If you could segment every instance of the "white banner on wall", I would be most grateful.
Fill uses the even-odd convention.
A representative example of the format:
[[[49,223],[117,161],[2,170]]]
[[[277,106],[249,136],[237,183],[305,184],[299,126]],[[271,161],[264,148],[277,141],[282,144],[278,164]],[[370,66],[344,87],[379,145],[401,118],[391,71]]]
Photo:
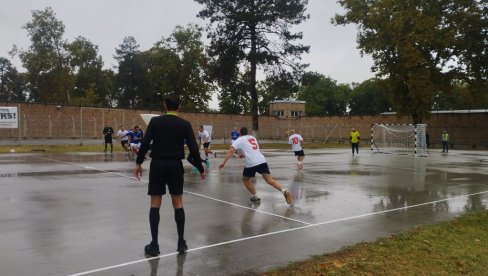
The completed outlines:
[[[0,107],[0,128],[18,128],[18,114],[17,107]]]

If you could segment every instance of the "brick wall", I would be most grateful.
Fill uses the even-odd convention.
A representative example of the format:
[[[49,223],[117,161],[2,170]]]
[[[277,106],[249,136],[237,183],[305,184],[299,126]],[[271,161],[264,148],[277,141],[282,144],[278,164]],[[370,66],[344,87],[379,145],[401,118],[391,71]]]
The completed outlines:
[[[47,105],[42,104],[4,103],[0,102],[0,106],[17,106],[19,114],[19,129],[1,129],[0,134],[0,139],[33,139],[37,138],[70,139],[102,139],[102,130],[107,121],[116,130],[121,124],[128,128],[138,125],[145,129],[146,125],[138,114],[149,113],[160,113],[153,110],[137,110]],[[271,116],[263,116],[259,118],[259,138],[281,141],[287,139],[287,131],[293,128],[308,141],[321,142],[332,142],[347,143],[351,128],[354,127],[360,132],[362,139],[369,140],[372,123],[411,123],[410,117],[399,117],[392,115],[379,115],[375,116],[338,116],[316,117],[302,117],[294,119],[284,119]],[[488,149],[488,126],[486,122],[488,118],[488,113],[470,113],[466,114],[434,114],[425,122],[428,126],[427,130],[430,136],[430,143],[438,147],[442,130],[446,129],[450,135],[450,143],[455,147]],[[240,127],[245,126],[252,130],[251,116],[243,115],[230,115],[203,113],[180,113],[179,116],[189,120],[192,124],[196,133],[199,125],[213,125],[213,139],[224,139],[229,140],[229,136],[234,126]]]

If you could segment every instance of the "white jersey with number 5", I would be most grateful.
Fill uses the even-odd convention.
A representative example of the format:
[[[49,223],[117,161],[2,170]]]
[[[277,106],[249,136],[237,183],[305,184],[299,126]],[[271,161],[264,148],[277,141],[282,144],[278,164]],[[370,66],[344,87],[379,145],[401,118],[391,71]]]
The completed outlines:
[[[259,145],[256,138],[251,135],[246,135],[238,138],[233,142],[232,147],[237,150],[241,150],[245,157],[246,161],[245,167],[248,168],[253,167],[266,162],[266,160],[262,153],[260,152]]]
[[[294,134],[289,137],[289,141],[288,141],[292,146],[292,151],[298,151],[302,150],[301,143],[303,140],[303,138],[298,134]]]

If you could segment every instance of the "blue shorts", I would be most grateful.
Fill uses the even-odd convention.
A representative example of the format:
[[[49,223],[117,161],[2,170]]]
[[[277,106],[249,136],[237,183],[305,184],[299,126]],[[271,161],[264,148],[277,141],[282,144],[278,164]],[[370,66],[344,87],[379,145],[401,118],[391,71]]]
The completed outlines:
[[[203,146],[205,148],[209,148],[210,142],[206,142],[208,143],[204,143]]]
[[[255,176],[256,172],[260,174],[270,174],[269,168],[267,164],[268,163],[263,163],[256,166],[248,168],[244,168],[243,172],[243,176],[246,177],[251,178]]]

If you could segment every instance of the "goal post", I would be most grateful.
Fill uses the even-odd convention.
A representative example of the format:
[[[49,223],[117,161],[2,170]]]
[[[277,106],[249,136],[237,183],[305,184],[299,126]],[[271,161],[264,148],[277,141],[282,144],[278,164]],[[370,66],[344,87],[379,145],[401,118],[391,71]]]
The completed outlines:
[[[381,124],[373,123],[371,129],[371,152],[405,154],[412,154],[416,156],[428,156],[427,150],[426,133],[427,124]]]

